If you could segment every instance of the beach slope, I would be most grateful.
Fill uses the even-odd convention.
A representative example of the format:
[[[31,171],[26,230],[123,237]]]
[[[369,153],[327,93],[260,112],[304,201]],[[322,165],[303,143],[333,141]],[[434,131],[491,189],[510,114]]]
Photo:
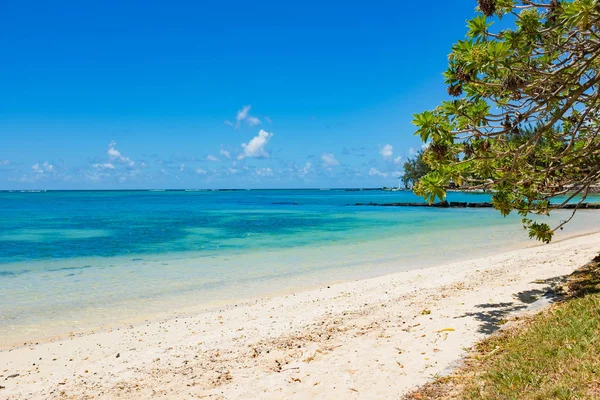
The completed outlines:
[[[309,399],[396,398],[435,376],[449,371],[472,344],[498,329],[503,320],[526,309],[558,280],[592,259],[600,250],[600,234],[596,233],[553,243],[472,260],[335,285],[289,295],[263,299],[197,315],[77,336],[0,351],[0,399],[83,399],[94,398],[117,399],[161,398],[251,399]]]

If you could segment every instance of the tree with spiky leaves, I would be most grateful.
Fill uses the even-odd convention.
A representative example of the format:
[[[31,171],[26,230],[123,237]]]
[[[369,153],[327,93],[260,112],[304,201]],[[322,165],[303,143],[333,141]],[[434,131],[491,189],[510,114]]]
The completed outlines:
[[[544,215],[574,199],[583,202],[592,186],[600,182],[600,5],[598,0],[549,1],[478,0],[479,15],[468,21],[467,37],[453,46],[445,76],[449,94],[457,99],[445,101],[434,110],[416,114],[413,121],[422,140],[430,143],[423,158],[433,170],[418,182],[413,190],[430,202],[444,198],[446,184],[451,180],[461,185],[491,190],[493,194],[493,205],[505,216],[516,210],[522,217],[522,222],[530,236],[549,243],[555,231],[571,220],[577,208],[569,218],[554,227],[532,220],[532,214]],[[508,18],[514,20],[515,28],[492,32],[493,19]],[[560,202],[549,202],[557,196],[567,197]]]

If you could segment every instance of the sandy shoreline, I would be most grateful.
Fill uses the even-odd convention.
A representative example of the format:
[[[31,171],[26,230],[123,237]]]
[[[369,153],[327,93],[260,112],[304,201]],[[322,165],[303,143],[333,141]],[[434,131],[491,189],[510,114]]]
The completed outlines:
[[[496,323],[513,313],[524,310],[534,297],[546,291],[551,279],[568,274],[600,252],[600,232],[552,243],[472,260],[335,285],[289,295],[263,299],[246,304],[187,317],[69,338],[52,342],[0,351],[0,399],[173,398],[252,399],[327,398],[395,398],[451,367],[470,345],[498,328]]]

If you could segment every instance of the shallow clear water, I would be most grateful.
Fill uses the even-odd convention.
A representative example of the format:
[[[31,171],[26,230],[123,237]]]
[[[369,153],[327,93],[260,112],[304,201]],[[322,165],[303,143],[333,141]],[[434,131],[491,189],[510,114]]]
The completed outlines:
[[[517,215],[505,219],[491,209],[449,209],[390,207],[356,207],[354,203],[422,201],[411,193],[374,191],[265,190],[259,191],[184,192],[172,191],[0,193],[0,343],[9,344],[94,328],[195,311],[267,294],[281,293],[336,281],[362,278],[489,254],[533,244],[521,228]],[[587,211],[581,213],[560,235],[570,235],[599,228],[600,212]],[[489,195],[449,193],[449,201],[489,201]],[[560,211],[550,219],[554,222],[567,217],[568,212]]]

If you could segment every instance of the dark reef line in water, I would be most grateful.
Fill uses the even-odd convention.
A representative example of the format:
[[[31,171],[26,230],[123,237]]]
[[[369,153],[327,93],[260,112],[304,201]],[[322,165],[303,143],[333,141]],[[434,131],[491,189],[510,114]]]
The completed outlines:
[[[376,203],[372,202],[368,203],[362,203],[348,204],[346,205],[361,206],[371,206],[394,207],[425,207],[448,208],[493,208],[493,204],[490,202],[453,202],[444,201],[430,204],[428,203],[406,202],[392,203]],[[600,203],[582,203],[580,204],[567,204],[561,207],[555,207],[561,209],[600,209]]]

